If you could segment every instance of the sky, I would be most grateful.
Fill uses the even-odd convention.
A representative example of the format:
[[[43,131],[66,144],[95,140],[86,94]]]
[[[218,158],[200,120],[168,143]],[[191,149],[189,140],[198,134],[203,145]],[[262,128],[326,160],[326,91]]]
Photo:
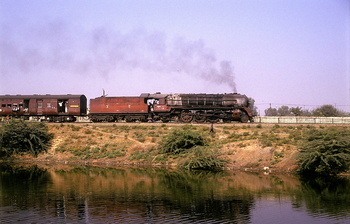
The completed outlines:
[[[313,109],[322,105],[330,104],[341,110],[350,112],[350,0],[127,0],[123,1],[107,0],[92,1],[84,0],[30,0],[0,0],[0,95],[9,94],[84,94],[89,98],[100,97],[103,88],[109,96],[138,96],[142,93],[228,93],[237,92],[253,98],[260,114],[264,116],[264,110],[269,107],[277,108],[283,105]]]

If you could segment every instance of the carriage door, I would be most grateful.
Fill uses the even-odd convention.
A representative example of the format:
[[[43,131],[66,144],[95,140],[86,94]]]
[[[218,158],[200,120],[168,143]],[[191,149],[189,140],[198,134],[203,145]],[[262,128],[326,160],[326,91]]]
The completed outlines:
[[[43,101],[41,100],[37,100],[37,115],[42,115],[43,109]]]
[[[30,100],[29,99],[25,99],[24,101],[23,108],[24,113],[27,115],[29,114],[29,104]]]
[[[58,113],[67,113],[68,111],[68,99],[62,99],[58,100]]]

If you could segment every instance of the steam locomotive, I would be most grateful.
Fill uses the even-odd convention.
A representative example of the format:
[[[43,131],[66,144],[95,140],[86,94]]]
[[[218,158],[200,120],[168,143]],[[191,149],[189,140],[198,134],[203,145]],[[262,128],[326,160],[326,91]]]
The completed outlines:
[[[121,97],[108,97],[105,95],[90,100],[90,110],[87,114],[87,98],[83,95],[4,95],[0,96],[0,116],[5,117],[16,116],[41,120],[46,120],[52,122],[74,122],[80,117],[86,117],[93,122],[115,122],[124,121],[128,122],[139,121],[143,122],[150,121],[162,121],[164,122],[175,121],[187,123],[194,121],[199,123],[206,122],[217,122],[221,120],[225,122],[238,121],[245,123],[249,121],[253,123],[253,116],[249,107],[250,103],[247,96],[235,93],[219,94],[166,94],[156,93],[154,94],[144,93],[139,96]]]

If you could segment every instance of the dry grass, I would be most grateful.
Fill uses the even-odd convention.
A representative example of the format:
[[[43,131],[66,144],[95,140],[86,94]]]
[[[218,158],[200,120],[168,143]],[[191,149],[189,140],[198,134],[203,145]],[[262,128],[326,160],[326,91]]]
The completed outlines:
[[[184,128],[184,124],[138,123],[127,124],[125,123],[102,123],[100,124],[48,124],[50,132],[55,135],[52,146],[47,154],[42,154],[36,159],[44,161],[80,162],[102,164],[131,165],[162,165],[173,166],[182,162],[184,157],[170,157],[158,153],[158,144],[162,139],[166,135],[175,129]],[[215,133],[210,133],[210,124],[199,124],[187,125],[186,128],[196,131],[206,136],[210,145],[212,145],[219,149],[222,158],[228,161],[225,167],[227,169],[261,170],[265,167],[269,167],[269,170],[284,171],[294,171],[296,168],[296,157],[298,153],[298,144],[302,140],[304,131],[313,128],[322,128],[321,126],[299,125],[280,125],[242,124],[233,123],[229,124],[218,124],[214,125]]]

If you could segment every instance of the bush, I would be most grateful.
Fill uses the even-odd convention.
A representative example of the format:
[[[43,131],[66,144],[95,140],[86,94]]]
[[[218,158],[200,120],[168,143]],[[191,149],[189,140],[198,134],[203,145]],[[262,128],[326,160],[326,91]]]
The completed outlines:
[[[321,175],[319,176],[330,175],[335,175],[348,170],[349,169],[350,155],[350,129],[342,129],[331,127],[333,128],[329,128],[317,130],[310,130],[306,134],[306,142],[302,146],[299,161],[298,159],[299,167],[298,172],[303,175],[306,174]]]
[[[32,123],[26,122],[22,120],[10,120],[10,122],[3,125],[0,131],[0,150],[4,152],[7,156],[24,152],[27,152],[35,156],[37,156],[41,151],[46,151],[49,146],[50,141],[53,137],[53,134],[48,133],[48,129],[46,125],[42,123]]]
[[[201,170],[210,170],[215,171],[222,170],[227,161],[223,159],[218,158],[220,155],[217,149],[212,149],[208,147],[201,147],[199,146],[192,149],[190,154],[186,160],[179,165],[181,167],[187,169],[196,170],[194,169]]]
[[[194,131],[192,126],[186,125],[182,129],[178,129],[174,130],[162,139],[159,145],[159,153],[166,153],[174,155],[179,153],[184,159],[178,166],[186,169],[215,170],[221,170],[227,161],[219,158],[220,155],[217,149],[214,149],[206,144],[208,140],[204,137],[202,132]]]
[[[169,134],[163,138],[159,145],[160,152],[163,153],[178,154],[185,151],[195,146],[201,146],[205,145],[205,140],[200,133],[187,129],[189,128],[184,128],[179,130],[177,129],[173,131]]]

